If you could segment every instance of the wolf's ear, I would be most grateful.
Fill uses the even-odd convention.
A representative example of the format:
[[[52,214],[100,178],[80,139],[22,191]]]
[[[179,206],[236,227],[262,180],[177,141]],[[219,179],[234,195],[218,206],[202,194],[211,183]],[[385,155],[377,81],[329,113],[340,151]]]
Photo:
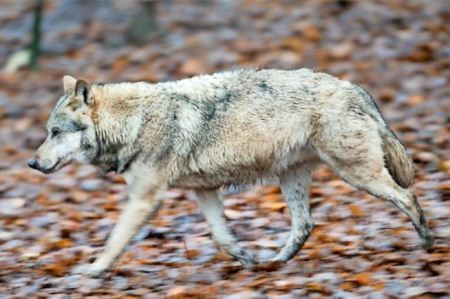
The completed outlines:
[[[71,76],[67,75],[66,74],[63,78],[63,84],[64,92],[66,92],[74,90],[77,80],[77,79]]]
[[[82,80],[77,80],[75,86],[75,95],[78,96],[82,97],[85,104],[87,105],[91,105],[93,102],[93,100],[90,93],[90,86],[86,81]]]

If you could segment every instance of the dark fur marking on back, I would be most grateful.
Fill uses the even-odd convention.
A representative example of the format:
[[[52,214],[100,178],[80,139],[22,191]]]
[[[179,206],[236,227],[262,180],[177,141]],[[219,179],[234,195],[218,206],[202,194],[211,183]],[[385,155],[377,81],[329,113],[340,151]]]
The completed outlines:
[[[356,85],[357,89],[361,96],[365,99],[366,103],[376,110],[378,113],[378,115],[377,116],[381,118],[384,122],[385,123],[387,123],[378,106],[375,100],[371,94],[364,88],[358,85]],[[376,121],[377,121],[376,117],[371,113],[369,113],[370,116]]]
[[[269,85],[268,84],[264,79],[263,81],[258,83],[257,86],[264,92],[272,93],[274,92],[273,88]]]
[[[226,91],[225,95],[223,97],[219,98],[218,102],[223,103],[229,103],[231,102],[232,94],[230,91]]]
[[[264,81],[260,83],[259,82],[258,87],[259,87],[264,90],[270,89],[269,88],[269,87],[265,81]]]
[[[359,116],[364,116],[368,114],[357,104],[349,101],[347,104],[347,109],[348,111],[353,113]]]
[[[381,112],[375,100],[371,94],[364,88],[358,85],[357,87],[360,89],[359,91],[361,95],[365,98],[367,103],[377,110],[378,113],[382,116]]]
[[[214,105],[214,109],[219,108],[216,110],[218,110],[222,113],[226,112],[231,104],[232,104],[236,97],[232,95],[234,94],[228,90],[226,90],[224,94],[221,96],[216,98],[211,101],[211,105]],[[214,114],[216,114],[216,111],[214,111]]]
[[[215,105],[210,105],[212,106],[207,106],[203,114],[202,114],[204,119],[207,121],[209,121],[213,119],[215,115],[216,111],[216,109]]]

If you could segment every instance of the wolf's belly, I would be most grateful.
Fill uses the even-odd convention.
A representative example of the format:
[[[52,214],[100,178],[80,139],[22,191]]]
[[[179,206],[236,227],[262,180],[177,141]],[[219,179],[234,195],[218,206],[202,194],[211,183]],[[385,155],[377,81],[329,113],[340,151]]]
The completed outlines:
[[[222,186],[237,185],[248,185],[258,183],[262,183],[276,179],[282,174],[301,167],[307,164],[317,164],[318,158],[314,150],[310,148],[302,148],[300,149],[293,149],[285,154],[278,156],[266,157],[263,159],[259,159],[240,161],[225,161],[215,164],[214,158],[205,165],[208,167],[201,167],[200,163],[195,163],[194,170],[189,171],[175,179],[171,185],[172,187],[185,188],[218,188]]]
[[[275,178],[276,176],[267,171],[252,169],[241,170],[240,171],[236,170],[219,170],[214,173],[194,173],[182,176],[175,180],[171,185],[171,187],[194,189],[203,188],[210,189],[233,185],[245,185],[259,183]]]

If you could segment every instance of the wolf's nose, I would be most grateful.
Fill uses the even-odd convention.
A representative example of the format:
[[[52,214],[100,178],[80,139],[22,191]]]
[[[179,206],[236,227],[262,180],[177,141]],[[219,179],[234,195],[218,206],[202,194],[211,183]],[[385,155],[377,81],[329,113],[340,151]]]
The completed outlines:
[[[30,168],[36,169],[38,168],[38,164],[37,160],[33,159],[30,159],[27,163]]]

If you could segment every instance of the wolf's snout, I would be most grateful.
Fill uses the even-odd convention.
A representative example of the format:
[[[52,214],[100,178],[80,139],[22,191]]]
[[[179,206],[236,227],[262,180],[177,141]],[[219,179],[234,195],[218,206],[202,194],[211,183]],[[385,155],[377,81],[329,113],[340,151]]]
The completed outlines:
[[[27,163],[30,168],[34,169],[46,174],[50,173],[55,171],[60,164],[61,160],[62,159],[58,159],[55,163],[51,160],[47,159],[43,159],[32,157]]]
[[[29,167],[33,169],[37,169],[37,170],[39,169],[39,165],[37,160],[33,158],[29,160],[28,161],[27,163]]]

